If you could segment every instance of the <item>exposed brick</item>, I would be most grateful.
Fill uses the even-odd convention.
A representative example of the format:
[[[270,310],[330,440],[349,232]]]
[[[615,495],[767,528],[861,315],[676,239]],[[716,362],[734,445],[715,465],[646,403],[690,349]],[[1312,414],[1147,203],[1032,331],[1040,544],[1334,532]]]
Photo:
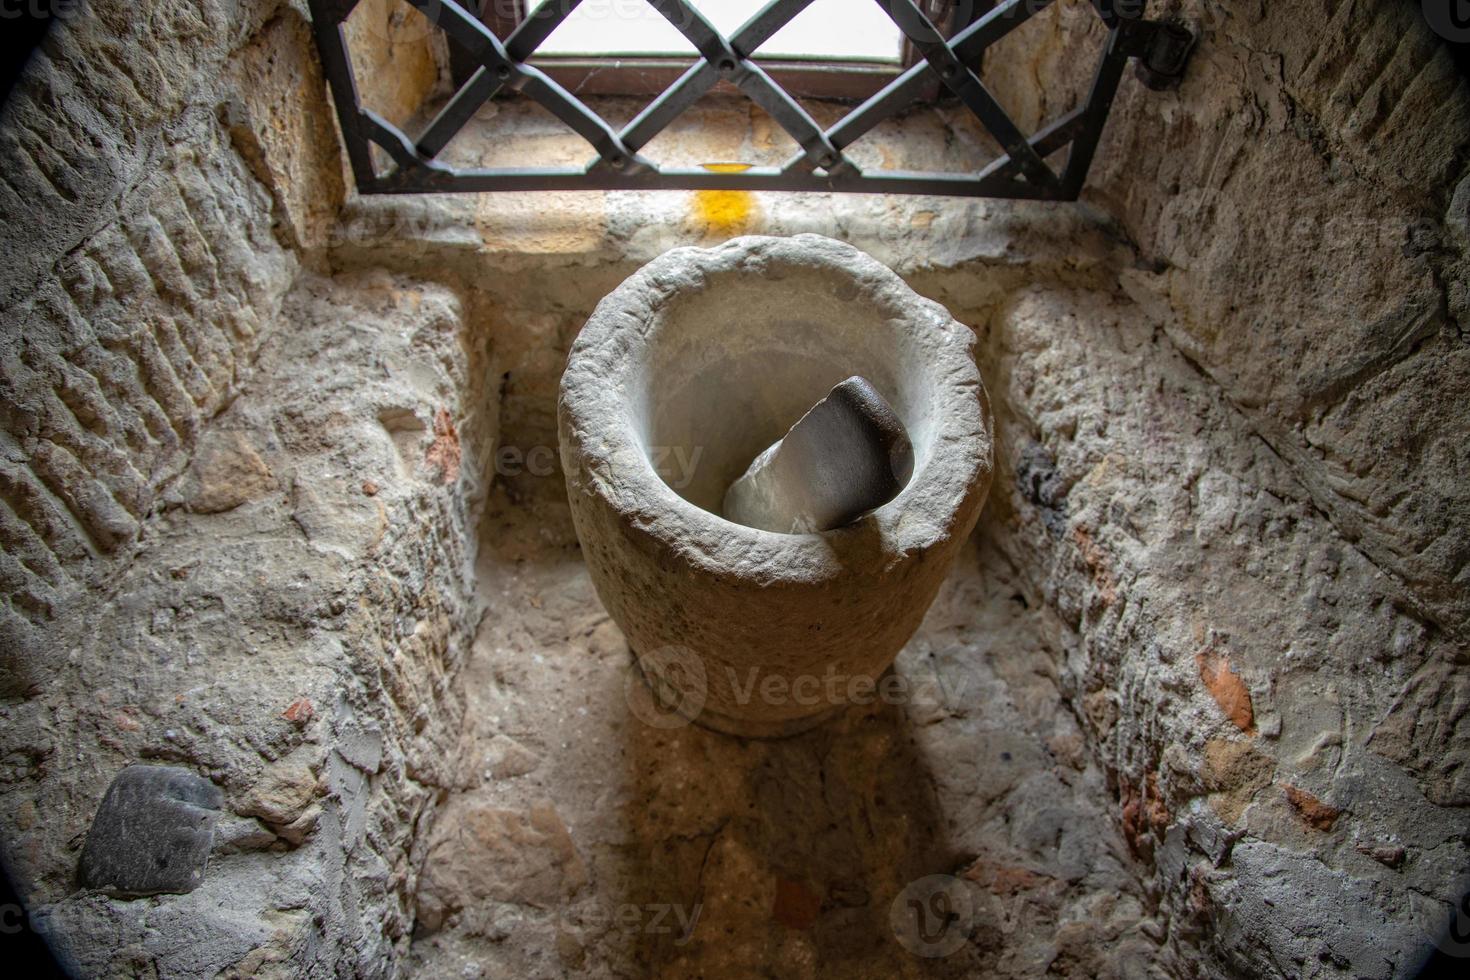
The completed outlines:
[[[1226,656],[1211,650],[1205,650],[1198,653],[1195,658],[1203,684],[1228,719],[1244,732],[1254,735],[1255,729],[1252,699],[1249,691]]]
[[[1340,815],[1340,810],[1325,803],[1310,793],[1290,784],[1283,784],[1283,790],[1289,802],[1304,822],[1315,830],[1330,831]]]

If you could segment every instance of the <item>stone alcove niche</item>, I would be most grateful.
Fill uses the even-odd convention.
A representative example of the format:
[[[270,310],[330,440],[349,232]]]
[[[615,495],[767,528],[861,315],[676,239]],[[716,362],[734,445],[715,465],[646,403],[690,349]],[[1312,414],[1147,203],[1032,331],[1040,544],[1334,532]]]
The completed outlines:
[[[1465,883],[1465,481],[1467,93],[1443,45],[1411,4],[1337,4],[1241,11],[1168,3],[1202,38],[1186,83],[1172,95],[1121,93],[1080,206],[768,195],[736,200],[647,193],[362,199],[349,195],[302,4],[156,2],[145,19],[99,0],[58,24],[4,106],[0,513],[5,603],[0,608],[0,821],[7,864],[30,911],[24,936],[42,932],[86,975],[873,975],[1410,975]],[[868,251],[972,328],[996,418],[997,468],[988,504],[954,574],[896,667],[906,691],[795,739],[750,743],[639,719],[621,638],[597,604],[575,545],[556,456],[555,388],[570,343],[598,300],[656,254],[749,233],[835,236]],[[184,895],[114,898],[77,882],[82,843],[114,774],[138,762],[187,769],[221,790],[213,847],[199,887]],[[402,4],[363,0],[349,33],[380,67],[366,94],[388,116],[444,98],[442,53]],[[714,99],[650,149],[689,161],[783,159],[789,151],[759,112]],[[960,879],[974,918],[965,946],[944,957],[916,958],[892,928],[893,900],[932,873]],[[871,151],[917,166],[969,167],[984,141],[943,108],[888,124]],[[446,152],[493,162],[512,143],[572,161],[586,150],[536,113],[508,102]],[[1068,66],[1066,41],[1096,20],[1081,4],[1061,4],[1010,39],[1009,63]],[[1073,97],[998,71],[985,81],[1029,125],[1054,117]]]

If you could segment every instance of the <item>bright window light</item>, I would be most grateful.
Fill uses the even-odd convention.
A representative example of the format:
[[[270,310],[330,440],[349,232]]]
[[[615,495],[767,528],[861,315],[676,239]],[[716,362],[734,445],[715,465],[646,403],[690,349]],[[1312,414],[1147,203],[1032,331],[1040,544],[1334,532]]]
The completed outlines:
[[[901,32],[879,5],[869,0],[817,0],[757,50],[756,57],[898,63],[901,53]],[[536,51],[542,54],[589,56],[696,55],[693,46],[660,14],[643,0],[584,0]],[[689,0],[718,31],[728,37],[766,5],[767,0]]]

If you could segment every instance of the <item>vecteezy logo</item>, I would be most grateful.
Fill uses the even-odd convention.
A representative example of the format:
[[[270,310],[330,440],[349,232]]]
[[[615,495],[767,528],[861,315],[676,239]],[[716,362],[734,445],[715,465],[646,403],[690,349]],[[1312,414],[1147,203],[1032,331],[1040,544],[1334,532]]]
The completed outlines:
[[[1433,31],[1441,37],[1453,43],[1470,43],[1470,0],[1421,0],[1421,7],[1425,20]]]
[[[973,900],[963,880],[950,875],[936,874],[919,879],[906,886],[894,900],[890,908],[890,925],[900,945],[913,954],[929,958],[948,956],[965,945],[973,927],[974,911]]]
[[[680,646],[666,646],[638,655],[625,673],[624,696],[630,712],[651,727],[663,729],[681,728],[689,724],[703,709],[708,690],[707,675],[703,661],[690,649]]]

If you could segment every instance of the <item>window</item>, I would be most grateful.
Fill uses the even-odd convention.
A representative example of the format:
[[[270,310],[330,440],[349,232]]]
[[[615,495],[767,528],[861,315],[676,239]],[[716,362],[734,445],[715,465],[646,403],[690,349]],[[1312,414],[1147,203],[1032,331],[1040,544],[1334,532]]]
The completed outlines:
[[[764,59],[759,49],[816,0],[771,0],[728,39],[702,15],[684,28],[701,52],[697,58],[656,51],[651,55],[577,54],[592,43],[572,32],[561,54],[536,54],[575,6],[539,5],[526,16],[518,0],[494,0],[496,7],[482,9],[476,0],[410,0],[446,37],[461,59],[457,90],[415,137],[361,102],[345,25],[358,0],[309,0],[317,43],[359,192],[387,194],[543,190],[741,190],[935,194],[1039,200],[1075,200],[1080,192],[1124,70],[1135,58],[1144,85],[1159,90],[1178,84],[1196,37],[1176,21],[1147,21],[1133,4],[1126,12],[1110,0],[1096,0],[1095,9],[1106,33],[1091,43],[1098,61],[1080,103],[1027,136],[975,74],[992,46],[1048,6],[1052,0],[1002,0],[974,19],[979,0],[918,0],[945,16],[906,26],[904,55],[897,65],[875,39],[868,61],[853,43],[854,32],[833,29],[820,45],[794,31],[781,42],[797,53]],[[801,150],[778,166],[665,167],[639,151],[706,93],[733,83],[795,140]],[[865,168],[843,151],[884,121],[909,110],[940,80],[1003,150],[962,173]],[[506,87],[546,109],[585,140],[597,155],[582,165],[458,167],[438,157],[476,112]],[[568,89],[635,94],[652,80],[660,93],[632,119],[614,124]],[[792,96],[861,98],[864,73],[886,72],[893,81],[824,125]],[[668,13],[690,14],[689,0],[647,0]],[[885,0],[883,9],[912,17],[916,9],[912,0]],[[604,32],[600,48],[657,42],[621,42]],[[1061,174],[1046,161],[1067,151]],[[377,167],[373,153],[386,153],[386,171]],[[910,58],[916,44],[924,61]]]
[[[816,0],[759,49],[766,57],[898,64],[902,57],[902,36],[897,26],[876,2],[847,0]],[[537,50],[547,55],[612,56],[677,56],[694,54],[691,44],[666,19],[641,0],[584,0]],[[728,38],[763,8],[765,0],[691,0],[691,4]]]
[[[584,0],[536,50],[532,63],[577,95],[654,95],[671,85],[696,58],[694,48],[669,21],[644,0]],[[815,0],[755,52],[753,58],[792,95],[849,100],[865,99],[895,78],[918,57],[888,14],[874,0]],[[563,3],[567,0],[456,0],[474,11],[502,40],[544,4]],[[688,0],[727,39],[768,4],[770,0]],[[918,0],[920,8],[948,35],[965,26],[993,5],[989,0]],[[451,51],[456,80],[461,82],[472,69]]]

